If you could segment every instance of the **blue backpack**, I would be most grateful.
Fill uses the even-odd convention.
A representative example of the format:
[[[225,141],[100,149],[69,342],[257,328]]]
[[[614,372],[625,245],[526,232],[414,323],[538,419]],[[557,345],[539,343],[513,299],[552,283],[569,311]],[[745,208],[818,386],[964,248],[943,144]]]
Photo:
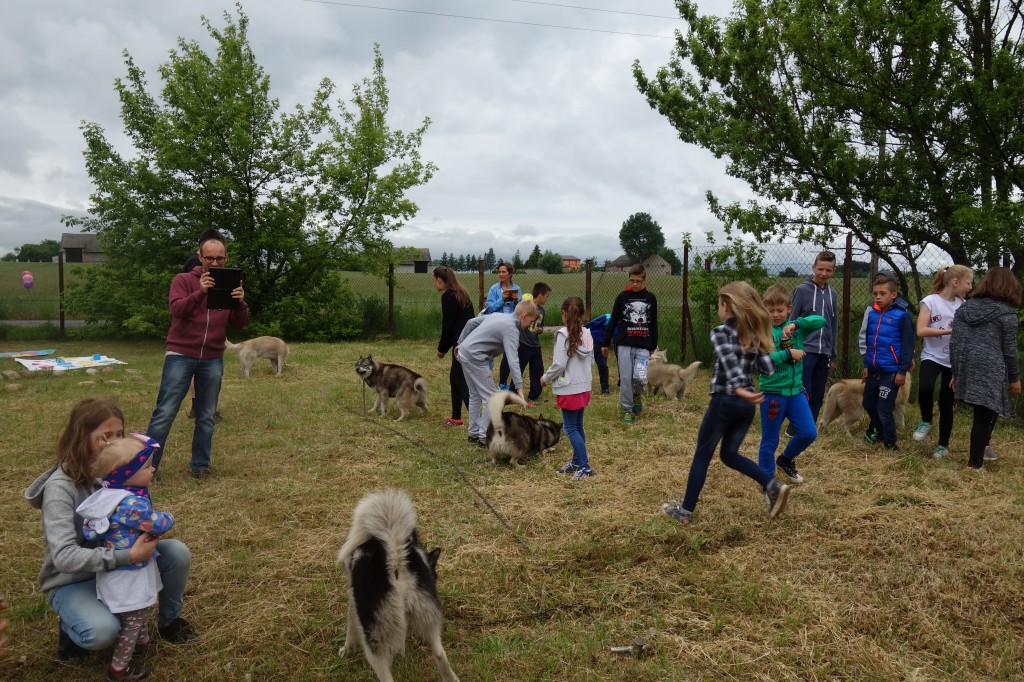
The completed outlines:
[[[599,344],[603,341],[608,321],[609,322],[611,315],[606,313],[596,317],[584,325],[583,326],[589,329],[595,344]]]

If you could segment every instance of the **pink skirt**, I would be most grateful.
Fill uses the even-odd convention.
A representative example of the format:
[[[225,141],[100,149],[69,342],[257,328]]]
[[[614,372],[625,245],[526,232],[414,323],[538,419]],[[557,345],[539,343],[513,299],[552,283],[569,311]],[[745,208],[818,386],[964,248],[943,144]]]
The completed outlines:
[[[582,393],[566,395],[556,395],[556,404],[558,408],[569,410],[580,410],[586,408],[589,404],[591,396],[591,392],[587,391]]]

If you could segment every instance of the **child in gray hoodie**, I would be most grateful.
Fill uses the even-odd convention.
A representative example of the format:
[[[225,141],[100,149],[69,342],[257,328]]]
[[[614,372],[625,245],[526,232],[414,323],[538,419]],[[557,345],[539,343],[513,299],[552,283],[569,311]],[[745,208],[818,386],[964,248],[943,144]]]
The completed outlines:
[[[594,475],[588,461],[583,426],[584,411],[590,401],[592,385],[592,365],[594,357],[594,343],[589,329],[582,326],[585,313],[583,301],[578,297],[568,297],[562,305],[562,319],[564,326],[555,333],[552,365],[541,379],[541,386],[551,385],[563,417],[563,429],[573,449],[572,459],[560,468],[559,473],[572,474],[572,480],[581,480]]]

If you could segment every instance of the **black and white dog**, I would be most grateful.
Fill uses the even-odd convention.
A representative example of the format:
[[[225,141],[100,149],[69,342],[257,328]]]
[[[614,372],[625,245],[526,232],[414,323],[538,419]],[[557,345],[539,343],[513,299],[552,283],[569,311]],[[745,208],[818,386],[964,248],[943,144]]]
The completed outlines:
[[[338,562],[344,566],[348,579],[349,610],[346,641],[339,651],[340,656],[355,654],[357,643],[361,643],[366,657],[381,682],[394,682],[390,669],[393,658],[404,651],[409,627],[430,647],[443,682],[459,682],[451,667],[441,641],[442,615],[436,588],[436,564],[440,551],[439,547],[427,553],[420,544],[416,529],[417,517],[410,498],[404,491],[390,489],[365,495],[356,507],[348,536],[338,555]]]
[[[488,408],[491,422],[486,433],[485,442],[495,464],[501,459],[509,459],[512,464],[522,466],[521,461],[531,455],[538,454],[557,445],[561,434],[561,424],[541,417],[536,418],[511,412],[504,412],[505,405],[510,402],[524,406],[528,403],[517,394],[507,391],[498,391],[489,399]]]

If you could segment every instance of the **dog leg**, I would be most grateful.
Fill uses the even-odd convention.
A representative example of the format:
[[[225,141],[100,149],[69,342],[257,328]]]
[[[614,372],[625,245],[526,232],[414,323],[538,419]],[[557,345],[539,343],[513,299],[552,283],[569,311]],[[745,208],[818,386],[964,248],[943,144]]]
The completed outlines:
[[[391,662],[390,655],[386,654],[372,652],[369,648],[364,648],[365,653],[367,660],[381,682],[394,682],[391,672],[390,667]]]
[[[449,662],[441,640],[440,633],[436,631],[431,633],[429,638],[429,642],[434,659],[436,665],[443,682],[459,682],[459,679],[454,672]]]
[[[356,609],[353,605],[351,594],[350,593],[349,598],[348,618],[346,640],[338,652],[339,657],[352,656],[356,654],[357,647],[360,637],[357,621]]]

